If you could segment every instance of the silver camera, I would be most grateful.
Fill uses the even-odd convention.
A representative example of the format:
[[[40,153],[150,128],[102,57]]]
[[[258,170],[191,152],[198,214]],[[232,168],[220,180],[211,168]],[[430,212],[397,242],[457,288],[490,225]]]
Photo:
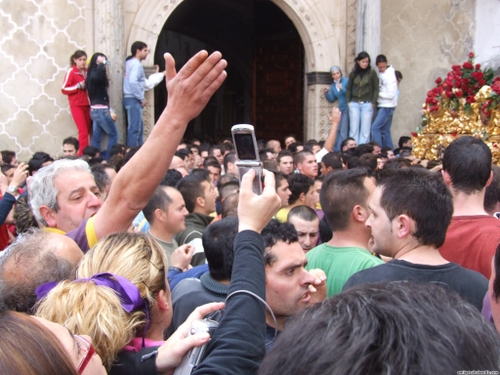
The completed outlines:
[[[184,356],[181,362],[174,371],[174,375],[188,375],[192,373],[193,368],[197,366],[201,361],[204,355],[206,347],[208,342],[203,345],[192,349]],[[213,320],[207,319],[203,319],[194,321],[190,329],[189,334],[192,335],[199,333],[208,333],[212,337],[215,331],[219,324],[218,322]]]

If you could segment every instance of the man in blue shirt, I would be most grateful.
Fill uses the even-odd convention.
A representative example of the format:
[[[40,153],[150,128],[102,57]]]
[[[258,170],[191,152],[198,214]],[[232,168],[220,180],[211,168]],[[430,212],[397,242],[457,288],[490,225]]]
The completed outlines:
[[[124,93],[124,97],[123,104],[126,111],[128,124],[127,141],[127,146],[138,146],[142,145],[143,141],[144,124],[142,119],[143,109],[146,104],[146,100],[144,98],[146,77],[141,61],[146,59],[149,53],[148,46],[143,42],[137,41],[132,44],[131,50],[132,54],[127,60],[125,68],[125,74],[123,87]]]

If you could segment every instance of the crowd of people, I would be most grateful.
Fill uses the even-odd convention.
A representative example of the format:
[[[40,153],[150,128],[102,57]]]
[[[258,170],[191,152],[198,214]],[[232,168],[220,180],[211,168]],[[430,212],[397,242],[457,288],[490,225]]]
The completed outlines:
[[[254,169],[240,177],[234,146],[229,138],[214,144],[183,138],[188,122],[197,116],[226,78],[226,63],[220,53],[199,52],[177,73],[172,55],[165,55],[168,102],[149,138],[141,145],[108,144],[104,159],[98,147],[70,138],[63,140],[63,156],[58,160],[38,151],[28,163],[18,163],[14,152],[2,151],[0,218],[0,233],[5,230],[0,257],[0,334],[5,350],[0,351],[1,374],[172,374],[192,349],[206,344],[201,361],[185,374],[431,374],[476,371],[498,374],[500,363],[500,269],[500,173],[485,142],[473,137],[460,137],[448,146],[440,163],[416,159],[411,154],[411,137],[401,137],[397,150],[373,140],[347,137],[338,143],[338,134],[345,134],[345,107],[342,103],[328,115],[332,125],[325,141],[301,141],[292,134],[282,139],[259,140],[259,154],[264,166],[261,195],[253,193]],[[333,67],[332,76],[343,87],[358,86],[370,72],[348,81]],[[99,107],[88,110],[95,123],[106,124],[110,108]],[[202,318],[218,325],[214,332],[194,332],[192,328]],[[83,87],[106,96],[106,83],[90,82],[91,68]],[[96,76],[103,75],[106,56],[96,53],[92,58]],[[138,60],[147,56],[147,47],[139,44]],[[135,60],[126,68],[141,76]],[[129,101],[140,101],[130,86]],[[75,75],[83,55],[75,57]],[[136,103],[128,103],[130,111],[140,110]],[[359,69],[368,69],[360,56]]]

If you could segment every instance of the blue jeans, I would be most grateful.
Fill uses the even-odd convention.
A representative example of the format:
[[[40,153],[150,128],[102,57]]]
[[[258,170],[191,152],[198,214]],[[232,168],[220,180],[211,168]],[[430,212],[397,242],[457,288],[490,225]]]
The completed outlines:
[[[141,102],[135,98],[124,98],[123,103],[127,116],[128,127],[127,138],[127,146],[133,147],[134,146],[141,146],[143,143],[143,139],[144,127],[142,115],[143,115],[143,107]]]
[[[393,148],[392,138],[390,130],[392,122],[393,114],[395,110],[395,107],[389,108],[383,107],[379,107],[377,115],[375,120],[372,125],[372,140],[380,144],[382,148],[387,147]]]
[[[373,107],[371,102],[366,102],[362,103],[353,101],[349,103],[349,115],[350,129],[349,136],[356,140],[357,145],[368,143],[370,139],[370,131],[373,113]]]
[[[91,145],[98,148],[100,151],[101,142],[103,134],[108,134],[107,154],[102,158],[109,158],[110,152],[110,148],[114,145],[118,143],[118,133],[117,128],[115,123],[111,117],[109,108],[100,108],[96,109],[92,108],[90,114],[93,121],[93,134],[91,142]]]
[[[341,143],[348,137],[349,131],[349,112],[348,108],[344,108],[346,109],[343,109],[341,114],[341,118],[338,129],[337,136],[334,148],[334,151],[339,152],[341,151]]]

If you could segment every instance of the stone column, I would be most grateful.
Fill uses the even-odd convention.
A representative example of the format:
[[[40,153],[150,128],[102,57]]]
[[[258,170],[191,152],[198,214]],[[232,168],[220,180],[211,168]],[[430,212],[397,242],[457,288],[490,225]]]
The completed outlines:
[[[329,72],[312,72],[306,74],[306,102],[304,108],[306,124],[306,132],[304,142],[310,139],[325,140],[328,134],[330,127],[327,114],[331,106],[324,97],[322,93],[324,88],[329,88],[331,84],[331,76]]]
[[[118,118],[116,122],[119,134],[119,143],[125,143],[126,137],[126,124],[125,115],[123,107],[123,81],[126,53],[125,49],[124,26],[124,2],[121,0],[93,0],[93,25],[94,29],[93,48],[93,52],[100,52],[106,55],[109,60],[109,65],[107,71],[110,84],[108,91],[110,99],[110,105],[116,113]]]
[[[350,21],[348,17],[349,13],[349,5],[347,0],[343,1],[330,1],[323,6],[328,6],[328,12],[332,27],[334,36],[337,41],[338,47],[338,52],[340,59],[337,61],[330,61],[327,67],[328,69],[333,65],[339,66],[343,72],[347,72],[350,68],[351,62],[350,56],[348,56],[348,26]]]
[[[368,52],[371,58],[373,66],[376,57],[381,51],[381,0],[358,0],[358,14],[356,30],[356,53],[363,51]]]

